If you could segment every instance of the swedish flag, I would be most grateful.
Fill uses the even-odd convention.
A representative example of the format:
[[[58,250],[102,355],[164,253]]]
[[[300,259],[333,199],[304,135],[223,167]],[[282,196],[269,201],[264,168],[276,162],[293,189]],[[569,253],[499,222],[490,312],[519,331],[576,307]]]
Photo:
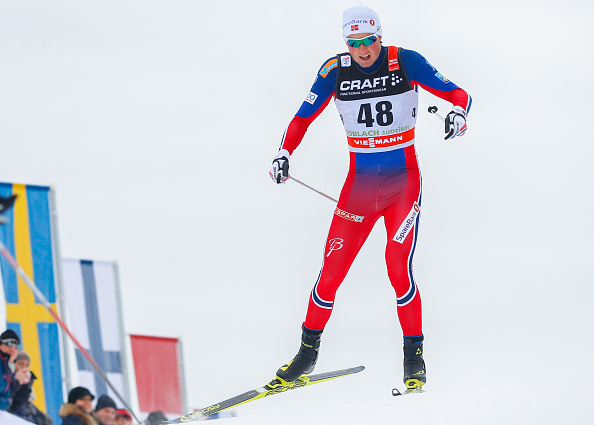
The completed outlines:
[[[43,305],[37,302],[33,294],[4,258],[0,259],[1,278],[5,295],[7,327],[17,332],[21,339],[23,351],[27,352],[31,360],[31,370],[39,377],[34,386],[36,397],[35,404],[39,409],[48,413],[56,424],[60,423],[58,412],[63,401],[62,382],[63,371],[60,356],[60,343],[57,323]],[[9,221],[0,227],[0,239],[28,276],[32,278],[38,288],[56,310],[56,274],[58,261],[52,229],[51,191],[49,187],[7,183],[0,183],[0,196],[18,195],[13,208],[4,214]]]

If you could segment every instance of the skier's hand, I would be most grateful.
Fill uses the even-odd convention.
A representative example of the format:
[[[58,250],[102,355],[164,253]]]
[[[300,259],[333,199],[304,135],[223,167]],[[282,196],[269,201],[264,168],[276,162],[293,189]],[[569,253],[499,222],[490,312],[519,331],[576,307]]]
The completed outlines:
[[[283,183],[289,178],[289,161],[290,155],[288,151],[284,149],[281,149],[273,161],[269,173],[270,177],[278,184]]]
[[[445,131],[446,135],[445,140],[452,139],[458,136],[464,135],[467,129],[466,120],[466,112],[462,107],[458,106],[454,106],[452,110],[445,118]]]

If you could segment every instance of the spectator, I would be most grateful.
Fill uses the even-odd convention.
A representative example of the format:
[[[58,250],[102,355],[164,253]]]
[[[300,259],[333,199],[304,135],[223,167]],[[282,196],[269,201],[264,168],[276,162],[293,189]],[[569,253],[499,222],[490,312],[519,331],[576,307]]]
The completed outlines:
[[[0,214],[5,212],[12,207],[16,198],[16,195],[13,195],[7,198],[0,196]],[[6,224],[8,220],[6,216],[4,216],[0,215],[0,225],[2,224]]]
[[[14,203],[14,202],[17,197],[16,195],[13,195],[9,197],[4,197],[0,196],[0,213],[2,213],[6,211],[11,208]]]
[[[29,369],[30,363],[30,359],[26,352],[20,351],[15,358],[14,363],[15,370],[10,385],[10,392],[12,399],[12,403],[9,410],[13,413],[21,407],[24,403],[28,401],[31,395],[33,383],[36,377]]]
[[[91,414],[92,410],[92,402],[94,397],[87,388],[81,387],[75,387],[70,392],[68,396],[68,403],[63,404],[59,412],[59,415],[62,419],[62,425],[98,425],[96,421]]]
[[[118,409],[116,413],[116,425],[132,425],[133,422],[131,414],[124,409]]]
[[[117,407],[113,399],[112,399],[107,395],[101,395],[98,399],[95,409],[94,416],[97,421],[100,425],[115,425]]]
[[[165,415],[162,411],[153,411],[152,413],[151,411],[145,421],[145,425],[158,425],[165,421],[167,421],[167,417]]]
[[[31,402],[35,400],[34,392],[32,387],[36,377],[30,370],[30,360],[27,353],[20,351],[15,358],[15,370],[11,386],[11,390],[12,402],[7,411],[28,421],[40,425],[52,425],[52,420],[49,416],[42,412]]]
[[[7,330],[0,335],[0,410],[7,410],[11,404],[11,392],[10,394],[12,379],[13,381],[12,375],[14,371],[14,362],[18,352],[18,347],[20,344],[20,339],[14,331],[10,330]]]

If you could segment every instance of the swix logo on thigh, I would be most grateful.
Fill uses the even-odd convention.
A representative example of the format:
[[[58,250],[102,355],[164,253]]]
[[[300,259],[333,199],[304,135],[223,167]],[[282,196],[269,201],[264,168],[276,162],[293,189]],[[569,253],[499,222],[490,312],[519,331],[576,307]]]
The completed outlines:
[[[326,256],[327,257],[329,257],[331,253],[335,250],[339,250],[343,247],[344,239],[340,238],[334,238],[328,241],[328,252]]]
[[[393,239],[395,241],[401,244],[403,243],[412,228],[413,228],[420,211],[420,208],[417,202],[414,202],[413,206],[408,214],[397,231]]]

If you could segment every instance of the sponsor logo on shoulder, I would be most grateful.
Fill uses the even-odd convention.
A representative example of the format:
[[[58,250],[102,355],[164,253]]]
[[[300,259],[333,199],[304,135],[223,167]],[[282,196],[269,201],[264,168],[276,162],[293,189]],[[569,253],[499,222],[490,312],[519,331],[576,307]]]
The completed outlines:
[[[334,59],[329,60],[322,68],[319,73],[319,75],[323,77],[325,79],[332,69],[338,66],[338,61],[335,57]]]
[[[341,66],[344,67],[350,67],[351,65],[351,56],[349,55],[345,56],[342,56],[341,59]]]
[[[450,80],[440,73],[438,72],[434,75],[441,80],[446,84],[450,82]]]
[[[318,96],[318,95],[312,92],[309,92],[305,99],[305,102],[307,102],[313,105],[315,102]]]
[[[399,63],[397,58],[395,58],[389,60],[389,71],[395,71],[400,69],[399,67]]]
[[[407,236],[414,226],[417,218],[420,212],[420,207],[416,201],[408,214],[397,231],[393,239],[395,241],[401,244],[403,243]]]
[[[336,208],[334,213],[338,216],[347,220],[355,222],[362,222],[364,218],[364,216],[358,216],[354,214],[344,211],[338,208]]]

